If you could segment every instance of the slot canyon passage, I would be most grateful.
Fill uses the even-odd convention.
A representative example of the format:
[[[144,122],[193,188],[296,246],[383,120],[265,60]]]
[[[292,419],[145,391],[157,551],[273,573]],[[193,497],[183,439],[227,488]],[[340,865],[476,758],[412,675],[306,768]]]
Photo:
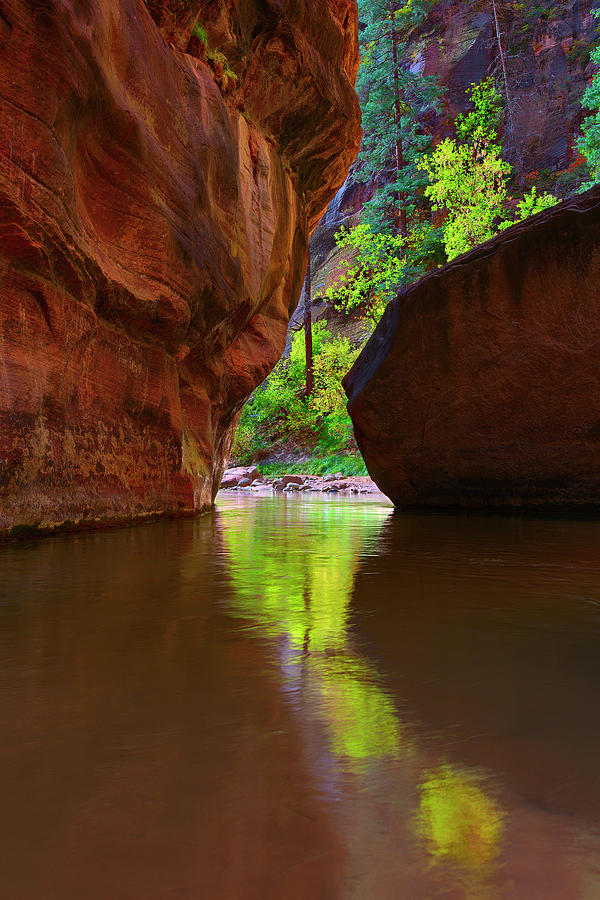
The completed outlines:
[[[599,202],[597,185],[579,196],[585,164],[577,148],[583,90],[594,83],[595,28],[591,0],[564,0],[534,8],[506,0],[423,0],[402,6],[341,0],[0,0],[0,900],[596,900],[600,899],[600,652],[600,542],[598,444]],[[318,341],[355,362],[344,380],[355,430],[351,435],[336,368],[334,421],[346,444],[318,490],[305,483],[243,484],[219,491],[225,466],[240,452],[236,426],[294,366],[294,332],[307,310],[315,316],[315,390],[323,373]],[[475,89],[489,102],[503,38],[511,46],[505,62],[506,152],[519,172],[506,186],[506,230],[444,266],[443,238],[454,219],[430,204],[407,135],[432,155],[468,116]],[[427,237],[430,256],[400,283],[363,351],[364,326],[325,297],[341,258],[334,234],[372,212],[379,191],[387,202],[412,201],[407,227]],[[411,106],[390,105],[394,130],[376,129],[372,114],[385,106],[374,54],[379,14],[399,27],[388,49],[418,118],[405,124]],[[260,447],[265,468],[311,461],[290,438],[307,397],[295,386],[278,427],[288,443]],[[357,445],[383,493],[345,494],[336,464],[363,467]],[[525,212],[536,213],[536,189],[548,209],[515,224],[523,182],[534,184]],[[393,186],[399,134],[405,142],[406,181]],[[364,175],[365,153],[380,141],[379,170]],[[314,299],[301,287],[312,256]],[[501,139],[492,126],[485,147]],[[476,142],[472,166],[485,155]]]

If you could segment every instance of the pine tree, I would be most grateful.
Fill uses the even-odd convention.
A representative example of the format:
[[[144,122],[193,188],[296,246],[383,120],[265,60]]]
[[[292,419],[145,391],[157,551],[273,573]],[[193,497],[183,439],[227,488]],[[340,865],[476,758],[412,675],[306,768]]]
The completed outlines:
[[[362,62],[357,87],[361,101],[364,135],[359,158],[359,178],[364,181],[385,181],[365,208],[362,218],[375,232],[406,236],[418,207],[424,205],[423,190],[426,184],[424,173],[416,167],[416,160],[431,149],[431,136],[424,125],[424,117],[437,109],[442,93],[438,80],[431,76],[424,76],[410,56],[409,42],[423,22],[436,0],[408,0],[400,7],[397,0],[362,0],[360,5]]]

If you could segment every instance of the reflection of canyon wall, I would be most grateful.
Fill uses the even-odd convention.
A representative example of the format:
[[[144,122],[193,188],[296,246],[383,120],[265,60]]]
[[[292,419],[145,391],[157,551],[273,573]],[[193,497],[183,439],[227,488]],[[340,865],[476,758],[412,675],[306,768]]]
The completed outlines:
[[[297,724],[259,643],[229,621],[220,608],[230,595],[220,555],[219,518],[208,517],[85,536],[2,548],[2,649],[0,775],[4,801],[0,813],[3,848],[2,894],[24,900],[103,900],[128,897],[161,900],[173,895],[188,898],[280,898],[281,870],[301,868],[303,877],[286,886],[285,900],[335,896],[335,854],[340,852],[338,839],[315,795],[314,776],[305,760]]]
[[[567,531],[560,519],[508,517],[392,515],[382,527],[377,565],[377,592],[373,590],[372,562],[366,558],[355,576],[351,607],[360,626],[361,646],[366,659],[375,659],[382,672],[389,673],[390,688],[403,697],[407,717],[425,723],[432,734],[453,734],[448,761],[461,765],[483,767],[509,778],[534,805],[568,815],[574,807],[592,812],[598,800],[596,760],[589,750],[600,742],[600,723],[589,719],[589,706],[598,688],[597,646],[599,622],[597,544],[600,534],[600,523],[572,520]],[[567,751],[575,762],[570,769],[576,773],[564,798],[555,791]],[[545,772],[541,778],[539,761],[544,760]],[[568,575],[568,599],[565,593],[565,571]]]
[[[600,504],[600,403],[597,390],[600,341],[600,189],[595,189],[512,228],[434,273],[397,297],[389,306],[376,331],[344,381],[357,439],[370,473],[380,487],[398,506],[518,507]]]
[[[249,393],[274,365],[283,348],[287,323],[302,284],[308,234],[345,176],[359,143],[359,113],[353,86],[357,71],[356,10],[351,0],[314,0],[305,10],[291,4],[233,7],[224,3],[181,3],[128,0],[82,4],[56,0],[44,4],[15,0],[0,15],[2,97],[0,119],[0,531],[15,525],[129,517],[138,513],[192,510],[210,503],[228,452],[233,422]],[[208,52],[191,32],[198,23],[206,32]]]

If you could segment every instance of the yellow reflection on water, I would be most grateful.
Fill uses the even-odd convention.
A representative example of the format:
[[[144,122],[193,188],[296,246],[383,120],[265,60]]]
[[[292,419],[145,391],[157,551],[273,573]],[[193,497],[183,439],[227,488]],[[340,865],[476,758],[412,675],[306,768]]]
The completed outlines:
[[[377,670],[355,650],[349,631],[350,607],[354,577],[360,557],[371,552],[388,511],[385,507],[337,506],[313,503],[308,507],[283,501],[279,504],[227,510],[222,517],[223,537],[234,594],[229,612],[259,626],[272,638],[283,639],[288,676],[299,691],[308,688],[326,725],[332,756],[358,775],[370,761],[388,759],[403,765],[410,759],[412,772],[420,769],[415,731],[400,719],[392,697],[384,690]],[[419,803],[412,825],[420,846],[431,862],[458,866],[467,878],[457,877],[468,898],[482,900],[496,896],[489,887],[503,832],[502,812],[478,776],[466,770],[444,765],[425,773],[416,787]]]
[[[382,521],[390,514],[385,507],[355,505],[311,504],[307,521],[297,519],[303,507],[282,502],[274,518],[272,508],[262,517],[260,508],[252,509],[252,515],[223,515],[224,542],[229,553],[235,597],[231,612],[261,625],[272,637],[286,637],[293,659],[303,670],[317,696],[328,728],[331,750],[336,757],[358,761],[395,755],[400,745],[401,725],[392,701],[379,684],[376,671],[353,651],[348,636],[349,607],[354,576],[361,552],[370,538],[375,539]]]
[[[499,853],[503,829],[503,814],[497,803],[484,790],[481,779],[474,773],[445,764],[429,772],[419,786],[420,799],[416,822],[416,831],[434,860],[453,863],[473,871],[480,870],[484,873],[496,859]]]

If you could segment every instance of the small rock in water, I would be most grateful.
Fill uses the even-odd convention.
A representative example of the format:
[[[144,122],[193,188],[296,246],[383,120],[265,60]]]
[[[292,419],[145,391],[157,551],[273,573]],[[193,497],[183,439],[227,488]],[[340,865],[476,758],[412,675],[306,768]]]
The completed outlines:
[[[224,472],[223,478],[221,484],[221,488],[231,488],[238,484],[245,479],[249,479],[249,483],[260,475],[256,466],[248,466],[246,467],[236,467],[228,469]]]
[[[287,485],[291,484],[300,485],[302,482],[302,476],[296,475],[282,475],[274,484],[275,490],[283,490]]]
[[[297,491],[301,488],[300,487],[297,483],[293,482],[289,482],[291,483],[286,484],[284,488],[283,487],[284,492],[292,492]]]
[[[250,486],[252,483],[251,479],[247,478],[242,478],[242,479],[238,481],[237,486],[239,487],[243,487]]]

